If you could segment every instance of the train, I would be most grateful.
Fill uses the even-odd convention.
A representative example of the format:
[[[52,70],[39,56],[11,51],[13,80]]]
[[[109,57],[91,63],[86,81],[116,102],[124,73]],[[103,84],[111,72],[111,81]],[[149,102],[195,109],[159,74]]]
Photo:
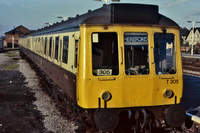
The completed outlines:
[[[86,13],[52,25],[37,30],[20,38],[19,43],[20,51],[23,57],[26,57],[39,68],[43,76],[46,81],[52,81],[54,86],[51,91],[64,107],[66,112],[80,125],[81,132],[127,132],[128,129],[135,132],[153,132],[157,129],[163,130],[176,129],[180,129],[186,118],[186,111],[181,105],[182,94],[183,90],[183,74],[181,56],[179,25],[171,19],[159,13],[159,7],[156,5],[140,4],[118,3],[111,3],[92,11],[90,10]]]

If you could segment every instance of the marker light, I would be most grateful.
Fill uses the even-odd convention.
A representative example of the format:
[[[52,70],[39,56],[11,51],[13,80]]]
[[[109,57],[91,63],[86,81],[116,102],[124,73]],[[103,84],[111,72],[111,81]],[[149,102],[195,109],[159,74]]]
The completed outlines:
[[[111,99],[111,93],[107,91],[102,94],[102,99],[105,101],[107,101]]]
[[[169,98],[173,97],[173,93],[174,94],[172,90],[171,89],[167,89],[166,91],[165,89],[164,96],[164,97]]]

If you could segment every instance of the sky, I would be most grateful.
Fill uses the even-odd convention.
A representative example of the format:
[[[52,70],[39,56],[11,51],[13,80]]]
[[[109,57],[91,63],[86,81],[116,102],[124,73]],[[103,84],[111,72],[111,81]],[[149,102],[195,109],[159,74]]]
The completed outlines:
[[[78,14],[84,14],[89,10],[93,10],[101,7],[106,2],[102,1],[102,2],[91,0],[0,0],[0,35],[2,30],[2,35],[7,32],[20,25],[22,25],[31,30],[36,30],[43,27],[48,26],[44,23],[52,23],[59,22],[63,19],[56,18],[59,16],[66,17],[74,17]],[[121,3],[132,3],[151,4],[159,6],[159,13],[160,13],[172,19],[182,27],[187,27],[189,30],[192,26],[192,24],[186,21],[200,21],[200,0],[121,0],[120,4]],[[194,27],[200,27],[200,23],[196,23]]]

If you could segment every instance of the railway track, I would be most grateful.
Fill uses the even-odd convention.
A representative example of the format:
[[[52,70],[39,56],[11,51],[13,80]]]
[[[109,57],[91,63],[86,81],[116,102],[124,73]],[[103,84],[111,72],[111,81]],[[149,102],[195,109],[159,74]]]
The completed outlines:
[[[198,76],[200,76],[200,58],[190,57],[182,57],[183,70],[184,74],[188,74]]]

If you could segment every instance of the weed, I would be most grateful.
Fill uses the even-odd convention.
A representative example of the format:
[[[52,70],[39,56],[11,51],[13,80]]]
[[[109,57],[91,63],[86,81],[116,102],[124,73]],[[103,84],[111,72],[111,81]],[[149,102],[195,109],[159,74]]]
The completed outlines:
[[[9,71],[7,70],[14,70],[18,68],[20,66],[17,64],[10,64],[5,66],[4,65],[3,70]]]

